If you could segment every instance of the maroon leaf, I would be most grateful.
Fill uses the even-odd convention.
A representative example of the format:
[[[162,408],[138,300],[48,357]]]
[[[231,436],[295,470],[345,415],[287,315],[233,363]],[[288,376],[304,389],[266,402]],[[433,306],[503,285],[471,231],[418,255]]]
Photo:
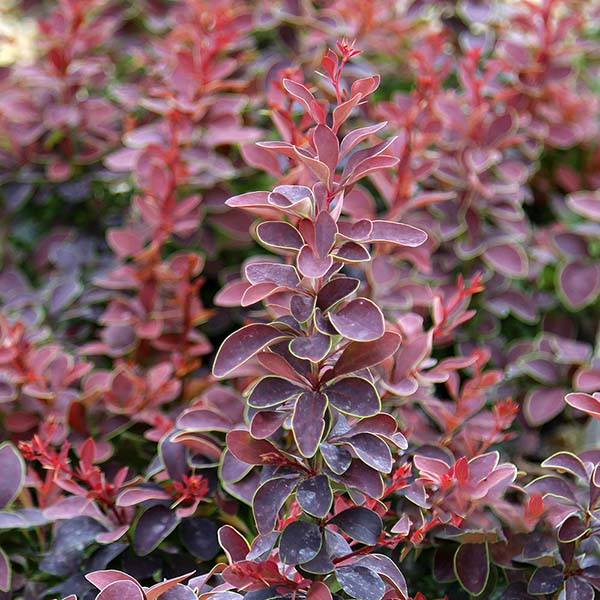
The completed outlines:
[[[324,392],[327,398],[332,405],[341,412],[359,417],[368,417],[377,414],[381,409],[380,399],[376,389],[370,381],[359,377],[343,377],[331,385],[325,388]]]
[[[325,427],[324,414],[327,407],[327,399],[323,394],[316,392],[304,392],[296,401],[292,421],[292,428],[295,440],[299,450],[302,455],[308,458],[314,456],[321,440]]]
[[[358,298],[351,301],[336,313],[330,313],[329,317],[332,324],[341,335],[353,341],[366,342],[376,340],[382,337],[385,331],[385,324],[383,315],[375,303],[365,298]]]
[[[252,324],[241,328],[228,336],[219,349],[213,367],[213,373],[216,378],[224,378],[255,355],[275,342],[281,341],[289,337],[270,325],[258,324]]]

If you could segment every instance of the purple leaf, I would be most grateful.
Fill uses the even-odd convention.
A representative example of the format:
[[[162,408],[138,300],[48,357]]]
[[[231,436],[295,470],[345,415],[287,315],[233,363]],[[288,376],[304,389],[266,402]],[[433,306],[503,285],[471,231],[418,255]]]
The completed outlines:
[[[561,570],[549,567],[539,567],[533,574],[528,584],[527,591],[532,594],[539,595],[543,595],[552,594],[557,591],[562,587],[564,576]]]
[[[170,500],[172,496],[160,487],[155,488],[151,487],[146,488],[140,487],[135,487],[133,488],[129,488],[120,493],[116,501],[116,505],[123,507],[135,506],[149,500]]]
[[[199,516],[193,516],[182,521],[182,525],[179,531],[180,538],[187,550],[195,557],[203,561],[208,561],[213,559],[219,551],[219,547],[217,535],[217,526],[213,520],[207,517]]]
[[[510,244],[500,244],[491,246],[484,251],[483,258],[492,268],[509,277],[521,278],[526,276],[528,272],[528,267],[527,256],[521,248]]]
[[[296,492],[296,499],[303,511],[317,518],[325,518],[330,511],[333,500],[333,493],[326,475],[318,475],[302,481]]]
[[[487,584],[490,572],[489,559],[489,552],[487,544],[462,544],[457,550],[454,559],[454,568],[457,579],[463,588],[472,595],[476,596],[481,594],[485,588]]]
[[[366,139],[380,130],[387,125],[387,122],[383,122],[377,124],[356,129],[349,132],[343,139],[340,146],[340,157],[342,157],[352,150],[356,146]]]
[[[236,458],[244,463],[256,465],[263,464],[271,464],[273,457],[283,457],[280,451],[271,443],[266,440],[258,440],[253,438],[248,431],[238,429],[228,433],[226,437],[226,442],[228,450]]]
[[[338,277],[331,280],[322,287],[317,296],[317,306],[324,312],[332,308],[335,304],[353,294],[359,288],[360,280],[347,277]]]
[[[284,423],[288,416],[286,411],[261,410],[260,412],[255,413],[251,420],[249,429],[252,436],[257,439],[266,439],[275,433]]]
[[[324,414],[327,407],[327,399],[323,394],[316,392],[304,392],[296,401],[292,419],[292,428],[298,449],[303,456],[307,458],[314,456],[321,440],[325,427]]]
[[[322,544],[322,536],[320,528],[317,524],[299,520],[291,522],[287,525],[282,534],[279,545],[280,558],[284,564],[294,565],[306,563],[313,559],[318,554]]]
[[[406,224],[389,221],[379,220],[372,221],[373,228],[368,239],[369,242],[387,242],[398,245],[410,247],[417,247],[423,244],[427,239],[427,233],[420,229]]]
[[[554,454],[542,462],[541,466],[544,467],[552,468],[560,472],[568,472],[584,481],[588,479],[588,475],[584,464],[581,459],[574,454],[562,451]]]
[[[351,488],[355,488],[373,498],[380,498],[384,492],[383,480],[379,472],[359,461],[354,460],[348,469],[344,472],[342,476],[334,478]]]
[[[348,451],[341,446],[334,445],[323,442],[320,446],[321,453],[327,465],[331,471],[338,475],[343,474],[350,466],[352,462],[352,457]]]
[[[393,462],[390,450],[386,443],[376,436],[369,433],[361,433],[347,439],[347,443],[352,447],[357,457],[369,466],[383,473],[390,473],[391,471]]]
[[[223,525],[218,531],[218,539],[221,546],[224,550],[230,563],[236,562],[245,559],[250,549],[250,547],[244,537],[234,528],[230,525]]]
[[[595,594],[593,587],[585,580],[577,576],[571,576],[566,581],[564,589],[565,589],[565,600],[594,600]]]
[[[333,263],[331,256],[318,256],[309,245],[304,245],[300,251],[297,258],[297,263],[298,269],[303,276],[311,278],[316,278],[323,277],[331,267]]]
[[[336,167],[338,162],[339,146],[339,142],[337,137],[333,131],[328,126],[319,124],[314,130],[313,139],[315,147],[318,153],[318,157],[320,161],[326,164],[331,174],[335,173]]]
[[[113,582],[106,587],[96,596],[96,600],[145,600],[145,596],[139,584],[129,581],[124,581],[122,580]]]
[[[385,585],[381,579],[375,572],[368,568],[359,566],[347,566],[341,567],[336,570],[336,577],[343,590],[350,596],[359,600],[381,600],[385,592]]]
[[[252,390],[248,398],[248,404],[255,408],[267,408],[276,406],[283,403],[302,392],[302,388],[284,378],[273,376],[266,376],[258,381]]]
[[[11,588],[11,576],[12,574],[10,562],[7,555],[1,547],[0,549],[0,591],[5,592],[9,592]]]
[[[271,532],[275,526],[278,514],[283,505],[294,490],[298,482],[298,477],[281,477],[268,480],[261,484],[256,491],[252,500],[253,511],[258,531],[262,534],[266,534]]]
[[[100,590],[102,590],[109,585],[117,581],[129,581],[135,583],[139,586],[134,578],[124,572],[116,570],[101,570],[86,574],[84,577]]]
[[[385,324],[383,315],[377,305],[373,302],[365,298],[358,298],[351,301],[337,312],[329,314],[330,321],[337,331],[344,337],[353,341],[364,342],[377,340],[382,337],[385,331]]]
[[[359,377],[345,377],[338,380],[331,385],[325,388],[324,392],[327,398],[332,405],[341,412],[359,417],[368,417],[377,414],[381,409],[380,399],[376,389],[370,381]]]
[[[357,506],[349,508],[339,513],[327,522],[337,526],[354,540],[369,546],[376,546],[383,529],[383,524],[381,519],[378,514],[367,508]]]
[[[298,274],[294,266],[273,262],[252,262],[245,267],[245,275],[249,282],[253,284],[268,283],[274,283],[279,286],[288,287],[295,290],[300,281]]]
[[[3,508],[13,502],[19,494],[25,482],[25,464],[21,455],[10,442],[5,442],[0,445],[0,471],[2,475],[0,478],[0,508]]]
[[[213,373],[216,378],[224,378],[255,355],[277,341],[282,341],[288,337],[272,326],[263,324],[252,324],[241,328],[228,336],[219,349],[213,367]]]
[[[401,571],[389,557],[379,554],[371,554],[360,559],[360,565],[369,568],[379,574],[383,580],[387,582],[394,587],[401,597],[408,597],[408,593],[406,581]]]
[[[579,540],[590,531],[583,521],[577,515],[572,515],[563,522],[560,527],[557,534],[557,539],[562,543],[569,543]]]
[[[566,304],[572,310],[578,310],[586,306],[592,302],[597,298],[600,287],[600,266],[596,264],[586,264],[579,262],[572,262],[565,265],[559,270],[558,277],[559,289]]]
[[[528,423],[532,426],[537,427],[551,420],[559,414],[564,409],[565,403],[565,396],[566,390],[562,388],[552,388],[540,387],[532,390],[526,395],[523,408],[524,415]]]
[[[595,418],[600,419],[600,400],[595,395],[591,395],[584,393],[570,393],[565,396],[565,401],[574,408],[594,417]]]
[[[230,430],[232,423],[224,416],[213,410],[202,408],[192,408],[185,411],[177,420],[177,428],[189,431],[195,431],[199,432],[206,431],[219,431],[226,432]]]
[[[295,294],[291,299],[290,304],[290,310],[291,314],[299,323],[303,323],[309,320],[314,315],[315,298],[310,296],[303,296],[299,294]]]
[[[385,332],[383,336],[376,341],[360,343],[361,342],[352,342],[347,346],[338,359],[333,371],[336,376],[342,375],[361,370],[378,364],[394,354],[400,346],[401,338],[397,333],[391,332]]]
[[[312,362],[320,362],[328,353],[331,346],[331,338],[317,331],[310,336],[302,336],[294,338],[290,343],[289,349],[292,354],[299,358],[309,360]]]
[[[596,221],[600,221],[600,193],[597,191],[580,191],[567,196],[567,205],[575,212],[589,219]]]
[[[133,546],[137,554],[141,556],[145,556],[151,552],[175,529],[179,522],[176,512],[163,505],[155,505],[144,512],[137,521],[133,535]]]
[[[371,256],[368,250],[362,245],[355,242],[346,242],[340,247],[335,254],[335,258],[340,261],[348,263],[352,263],[365,262],[371,260]]]
[[[269,247],[293,250],[299,250],[304,244],[302,237],[296,228],[286,222],[268,221],[259,224],[256,231],[259,240]]]

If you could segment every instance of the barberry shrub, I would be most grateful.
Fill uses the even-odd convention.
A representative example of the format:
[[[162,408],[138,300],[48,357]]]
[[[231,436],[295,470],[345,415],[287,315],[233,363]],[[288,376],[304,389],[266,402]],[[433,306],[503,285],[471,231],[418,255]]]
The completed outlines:
[[[592,600],[600,592],[599,517],[600,485],[598,320],[600,316],[600,199],[597,85],[600,6],[579,0],[389,2],[344,0],[325,2],[190,0],[124,2],[120,0],[51,0],[12,6],[11,20],[25,15],[37,23],[36,55],[0,69],[0,432],[0,599],[199,600],[468,600]]]

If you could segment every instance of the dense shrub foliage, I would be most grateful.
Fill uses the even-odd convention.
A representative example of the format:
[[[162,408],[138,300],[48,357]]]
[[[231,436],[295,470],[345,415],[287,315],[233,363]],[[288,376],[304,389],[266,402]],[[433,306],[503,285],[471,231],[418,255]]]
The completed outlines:
[[[298,1],[276,0],[59,0],[16,3],[11,18],[38,22],[34,45],[0,72],[0,600],[50,598],[114,600],[417,600],[487,598],[498,600],[593,600],[600,587],[600,169],[599,128],[600,4],[592,0]]]

